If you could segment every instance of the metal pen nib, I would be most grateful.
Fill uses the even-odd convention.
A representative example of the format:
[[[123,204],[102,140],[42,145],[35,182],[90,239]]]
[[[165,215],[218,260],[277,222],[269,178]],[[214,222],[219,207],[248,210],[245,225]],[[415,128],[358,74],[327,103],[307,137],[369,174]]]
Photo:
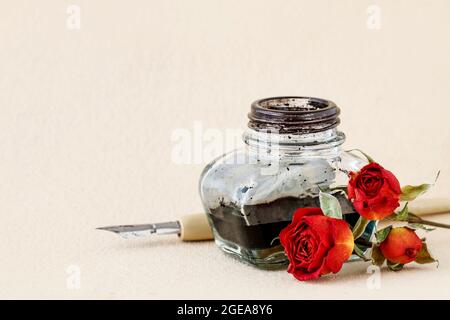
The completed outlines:
[[[133,237],[144,237],[156,234],[160,235],[167,234],[177,234],[182,241],[190,241],[213,240],[213,234],[206,215],[202,213],[199,214],[191,214],[180,216],[178,221],[148,224],[130,225],[124,225],[112,226],[97,228],[97,230],[103,230],[115,233],[126,239]]]
[[[169,234],[181,234],[181,226],[179,221],[174,221],[172,222],[168,222],[149,224],[127,225],[110,226],[97,228],[97,230],[101,230],[108,231],[115,233],[119,235],[123,238],[127,239],[131,237],[145,237],[154,234],[160,235]]]

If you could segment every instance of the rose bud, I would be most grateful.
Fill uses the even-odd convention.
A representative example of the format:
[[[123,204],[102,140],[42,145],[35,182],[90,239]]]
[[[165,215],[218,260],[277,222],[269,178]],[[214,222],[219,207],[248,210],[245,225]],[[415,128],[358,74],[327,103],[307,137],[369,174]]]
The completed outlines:
[[[337,273],[341,268],[344,262],[348,260],[352,253],[354,245],[354,240],[353,235],[347,223],[343,220],[332,218],[325,216],[320,208],[302,208],[297,210],[294,214],[292,223],[280,232],[280,241],[284,248],[290,263],[287,271],[300,281],[315,279],[330,272]]]
[[[422,249],[423,244],[421,240],[413,230],[405,227],[398,227],[392,229],[386,239],[380,244],[380,248],[381,252],[386,259],[394,263],[401,264],[405,264],[416,260],[417,255]]]
[[[393,214],[395,209],[399,206],[399,200],[401,192],[400,185],[397,179],[392,173],[376,163],[370,163],[362,168],[359,172],[351,172],[347,190],[348,190],[348,197],[353,203],[354,208],[360,215],[369,220],[381,220]]]

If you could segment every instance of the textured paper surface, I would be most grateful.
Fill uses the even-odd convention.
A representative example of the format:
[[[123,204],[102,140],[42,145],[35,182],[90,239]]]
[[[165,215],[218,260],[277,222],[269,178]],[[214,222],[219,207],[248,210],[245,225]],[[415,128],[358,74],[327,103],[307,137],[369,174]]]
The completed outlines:
[[[250,103],[258,98],[282,95],[308,95],[331,99],[342,108],[341,128],[347,135],[346,146],[362,148],[398,175],[401,183],[431,182],[440,168],[441,176],[436,187],[429,196],[448,197],[450,182],[450,89],[449,1],[376,1],[381,11],[380,30],[368,28],[368,8],[374,1],[131,1],[81,0],[71,2],[42,0],[38,2],[12,1],[1,3],[0,19],[0,298],[347,298],[450,298],[450,232],[441,231],[428,235],[430,246],[440,261],[440,267],[410,265],[402,273],[383,272],[380,290],[368,290],[365,264],[354,263],[346,266],[342,274],[311,283],[299,283],[284,272],[264,272],[245,266],[222,254],[212,243],[181,243],[170,237],[145,240],[125,241],[93,228],[104,225],[172,220],[183,213],[200,212],[202,208],[197,191],[197,181],[204,164],[178,165],[171,162],[172,134],[177,127],[193,130],[194,122],[199,120],[204,129],[244,129]],[[67,29],[67,8],[72,2],[81,8],[80,30]],[[79,289],[69,286],[75,271],[80,271]]]

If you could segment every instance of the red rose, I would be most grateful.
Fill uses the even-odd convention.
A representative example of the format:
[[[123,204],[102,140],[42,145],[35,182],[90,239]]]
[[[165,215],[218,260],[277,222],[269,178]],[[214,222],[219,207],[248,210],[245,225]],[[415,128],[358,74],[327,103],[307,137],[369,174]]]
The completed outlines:
[[[348,198],[353,201],[354,208],[360,215],[370,220],[381,220],[392,214],[399,205],[399,200],[401,192],[400,184],[397,179],[392,173],[376,163],[371,163],[363,167],[358,173],[351,172],[348,187]]]
[[[414,231],[408,228],[402,227],[398,227],[392,229],[386,239],[380,244],[380,248],[381,252],[386,259],[394,263],[405,264],[416,260],[417,255],[422,249],[423,244],[421,240]]]
[[[332,218],[325,216],[320,208],[300,208],[294,214],[292,223],[280,232],[280,241],[290,262],[288,272],[293,274],[298,280],[303,281],[317,278],[330,272],[337,273],[341,268],[343,264],[352,254],[354,243],[353,235],[347,223],[343,220]]]

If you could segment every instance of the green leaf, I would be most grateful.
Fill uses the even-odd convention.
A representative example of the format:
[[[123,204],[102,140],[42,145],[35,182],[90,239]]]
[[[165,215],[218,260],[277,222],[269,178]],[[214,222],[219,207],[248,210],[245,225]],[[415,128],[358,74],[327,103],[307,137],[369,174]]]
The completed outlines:
[[[372,248],[371,256],[373,265],[382,266],[386,259],[385,258],[381,252],[381,251],[378,245],[374,245]]]
[[[392,262],[388,260],[387,263],[388,268],[393,271],[398,271],[402,270],[404,266],[403,264],[395,263]]]
[[[375,162],[373,158],[361,150],[359,149],[350,149],[352,150],[347,150],[347,152],[357,151],[361,153],[368,161],[370,163],[371,163]]]
[[[365,261],[369,261],[372,259],[367,258],[364,251],[355,244],[354,248],[354,252],[357,256],[361,258]]]
[[[421,251],[417,254],[415,262],[420,264],[424,264],[437,262],[431,255],[428,250],[426,243],[423,243],[423,245]]]
[[[426,192],[435,184],[439,177],[440,173],[440,171],[438,171],[435,180],[433,184],[427,184],[427,183],[415,186],[409,185],[404,186],[401,190],[402,192],[400,196],[400,200],[403,201],[411,201],[415,199]]]
[[[394,215],[394,221],[408,221],[409,213],[408,207],[408,203],[406,203],[402,210]]]
[[[432,184],[423,184],[416,186],[409,185],[403,186],[401,190],[402,192],[400,196],[400,200],[403,201],[411,201],[415,199],[426,192],[427,191],[432,187]]]
[[[375,236],[378,242],[379,243],[383,242],[387,237],[392,229],[392,226],[389,226],[380,230],[375,233]]]
[[[320,191],[319,194],[320,206],[322,210],[324,213],[324,215],[333,218],[342,219],[342,211],[341,207],[337,198],[332,195],[331,194]]]
[[[355,240],[362,236],[370,220],[367,219],[361,216],[360,217],[357,222],[353,228],[353,235]]]

